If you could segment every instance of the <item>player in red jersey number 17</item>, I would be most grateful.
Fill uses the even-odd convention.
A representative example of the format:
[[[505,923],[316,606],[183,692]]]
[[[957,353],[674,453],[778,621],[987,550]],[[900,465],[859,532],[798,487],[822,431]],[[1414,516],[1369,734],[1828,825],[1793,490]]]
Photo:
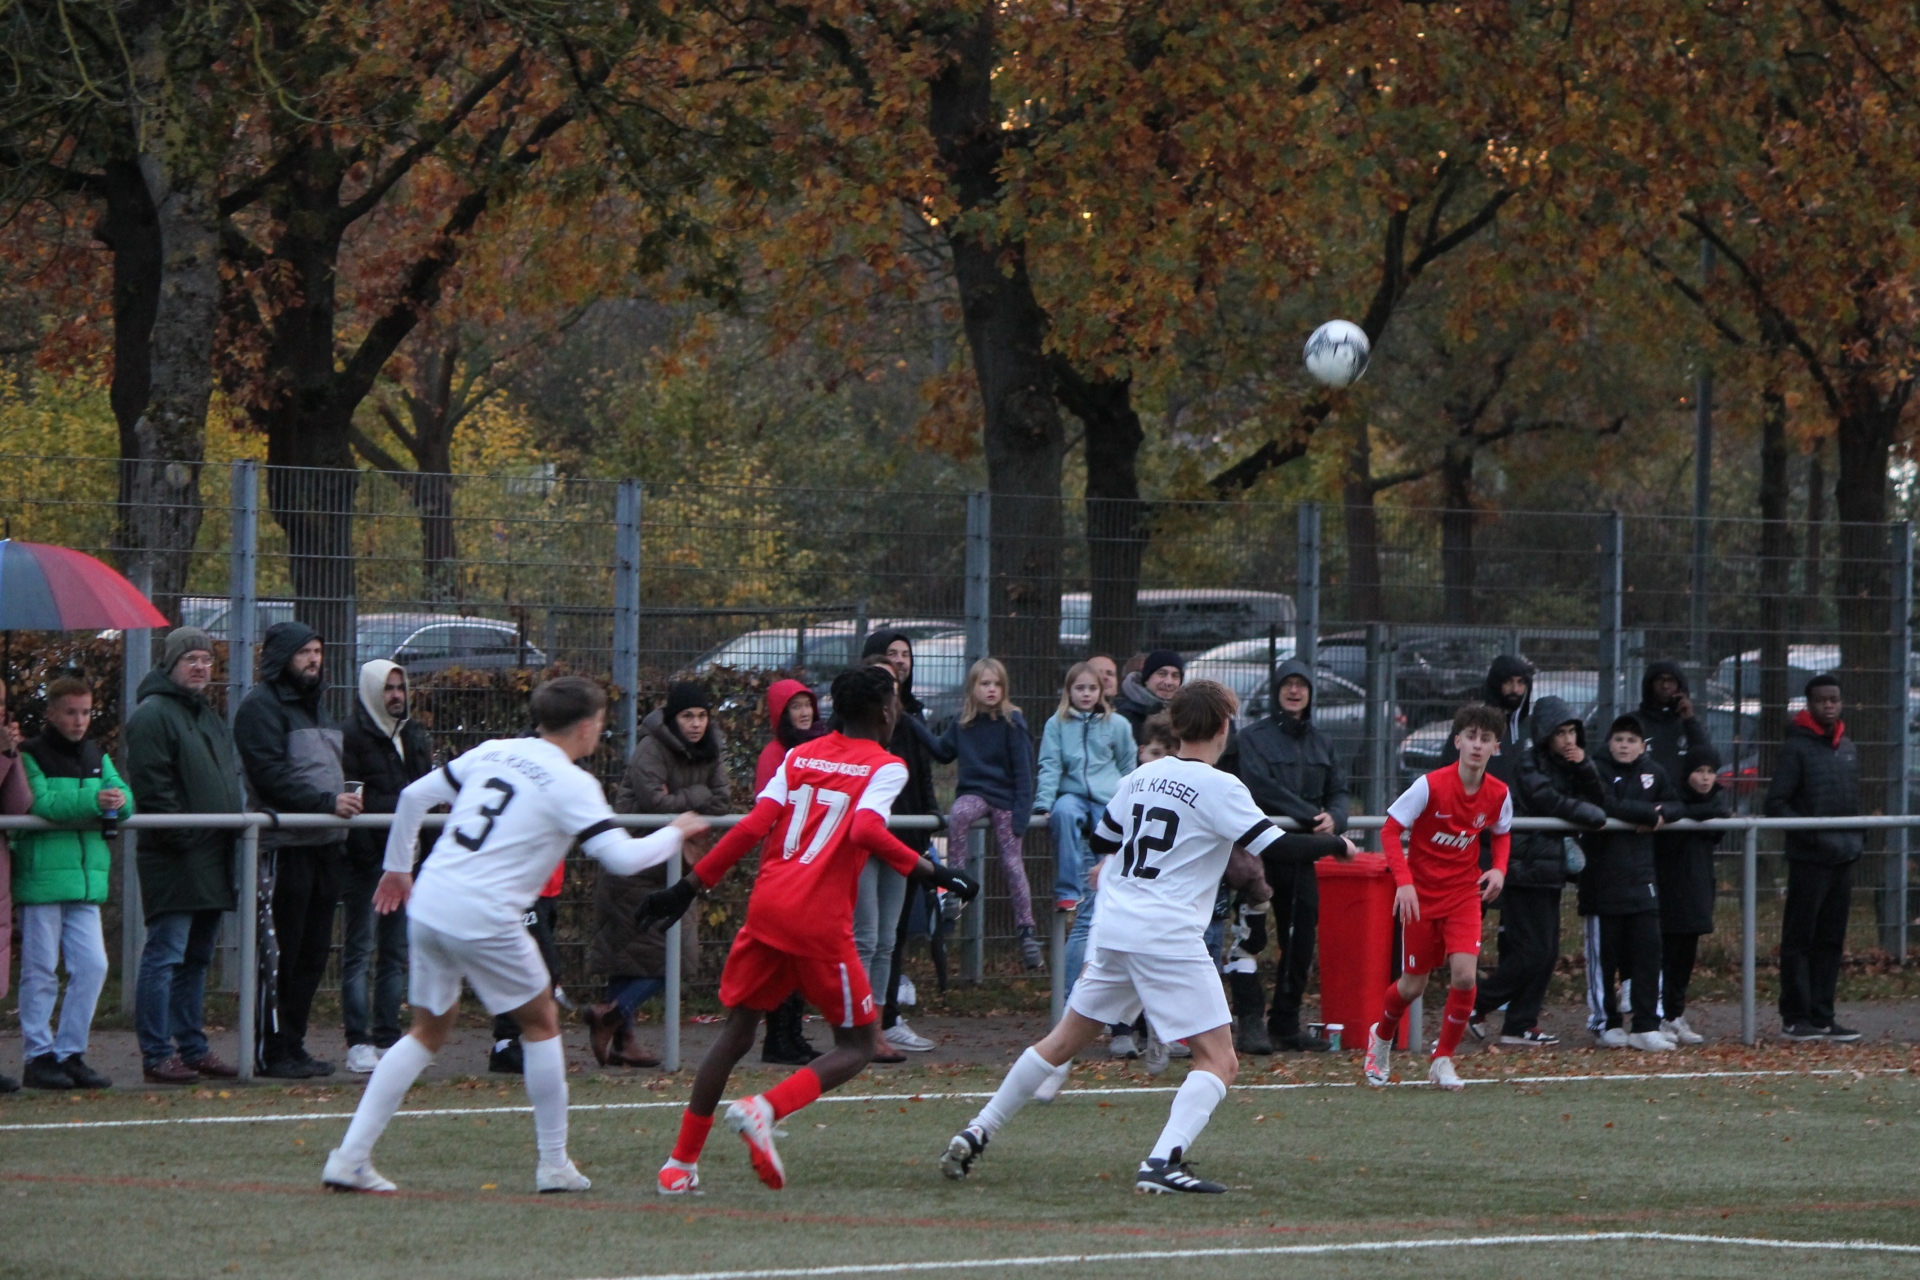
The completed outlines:
[[[1382,832],[1382,848],[1396,881],[1395,910],[1402,931],[1402,974],[1385,992],[1381,1019],[1371,1028],[1364,1064],[1365,1079],[1376,1087],[1390,1082],[1390,1048],[1407,1007],[1424,991],[1430,972],[1445,965],[1451,978],[1441,1029],[1429,1069],[1429,1080],[1446,1090],[1463,1088],[1452,1060],[1473,1009],[1482,925],[1482,904],[1493,901],[1502,891],[1508,863],[1512,809],[1508,787],[1485,771],[1499,744],[1504,725],[1499,710],[1478,704],[1460,709],[1453,720],[1458,762],[1422,776],[1390,806]],[[1493,868],[1483,873],[1478,869],[1482,835],[1490,842]],[[1408,852],[1400,851],[1403,830],[1410,835]]]
[[[775,835],[762,857],[743,925],[735,936],[723,971],[720,999],[728,1011],[720,1033],[698,1070],[673,1154],[658,1175],[661,1194],[682,1194],[699,1189],[697,1163],[732,1069],[753,1046],[759,1021],[798,989],[833,1025],[834,1048],[765,1092],[730,1104],[725,1121],[746,1143],[756,1173],[773,1190],[784,1187],[784,1169],[773,1141],[775,1123],[863,1070],[877,1051],[875,1003],[854,946],[852,920],[861,869],[870,855],[971,901],[978,884],[913,852],[886,830],[892,804],[907,779],[906,765],[885,750],[901,711],[894,677],[887,667],[850,670],[833,681],[832,694],[839,730],[792,749],[751,810],[678,884],[649,896],[638,917],[643,927],[677,921],[700,891],[713,887],[740,857]]]

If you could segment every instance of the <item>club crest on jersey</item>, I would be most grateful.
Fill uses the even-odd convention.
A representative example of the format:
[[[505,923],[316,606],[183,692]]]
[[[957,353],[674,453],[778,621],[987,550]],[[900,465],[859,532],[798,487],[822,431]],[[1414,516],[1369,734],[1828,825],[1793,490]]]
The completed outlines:
[[[1473,820],[1473,824],[1476,829],[1483,827],[1487,820],[1485,814],[1475,814]]]
[[[1640,775],[1640,781],[1642,789],[1651,789],[1654,783],[1654,775],[1650,773],[1644,773]]]

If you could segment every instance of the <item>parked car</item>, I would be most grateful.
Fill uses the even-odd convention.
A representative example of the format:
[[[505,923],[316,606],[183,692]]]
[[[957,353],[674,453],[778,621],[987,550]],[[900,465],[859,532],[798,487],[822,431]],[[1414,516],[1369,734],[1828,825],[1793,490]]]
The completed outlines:
[[[1185,654],[1195,654],[1228,641],[1266,637],[1270,628],[1276,628],[1291,638],[1297,613],[1291,596],[1274,592],[1228,589],[1156,589],[1137,591],[1135,608],[1141,649],[1170,648]],[[1060,640],[1063,655],[1085,656],[1091,637],[1091,594],[1073,591],[1061,597]]]
[[[515,623],[482,617],[414,612],[361,614],[357,620],[356,651],[358,664],[382,657],[405,666],[411,676],[453,668],[482,669],[540,668],[547,665],[547,654],[525,640]]]
[[[1269,668],[1266,663],[1267,643],[1265,639],[1219,645],[1188,662],[1186,679],[1212,679],[1233,689],[1241,701],[1235,727],[1244,729],[1271,714]],[[1367,696],[1364,688],[1323,666],[1316,668],[1311,719],[1333,740],[1334,749],[1352,777],[1363,772],[1367,749]],[[1288,661],[1292,653],[1292,641],[1278,643],[1278,662]],[[1397,738],[1404,730],[1404,720],[1396,719],[1391,730]],[[1254,651],[1251,659],[1232,656],[1246,653],[1250,647]]]
[[[201,627],[212,639],[228,640],[231,617],[231,600],[226,597],[206,597],[188,596],[181,599],[180,606],[182,625]],[[295,617],[295,602],[288,599],[261,599],[255,601],[255,638],[262,636],[268,628],[278,623],[293,621]]]
[[[711,648],[693,660],[686,672],[697,677],[716,669],[800,671],[809,682],[826,681],[855,662],[866,636],[881,631],[899,631],[909,635],[918,651],[923,642],[941,637],[959,637],[959,652],[964,653],[964,625],[952,620],[876,618],[868,621],[864,631],[858,631],[852,619],[838,619],[804,627],[764,628],[743,633]]]

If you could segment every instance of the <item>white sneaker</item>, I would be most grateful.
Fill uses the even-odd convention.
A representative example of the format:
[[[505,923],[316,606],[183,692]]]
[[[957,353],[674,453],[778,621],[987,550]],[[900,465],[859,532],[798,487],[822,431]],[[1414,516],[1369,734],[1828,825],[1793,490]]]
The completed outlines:
[[[1072,1064],[1070,1060],[1056,1068],[1039,1086],[1033,1094],[1033,1101],[1044,1104],[1049,1103],[1056,1098],[1069,1079]]]
[[[1650,1052],[1668,1052],[1678,1047],[1675,1041],[1656,1031],[1630,1034],[1626,1037],[1626,1044],[1635,1050]]]
[[[1149,1027],[1147,1035],[1147,1044],[1141,1060],[1150,1077],[1156,1077],[1165,1072],[1170,1064],[1169,1046]]]
[[[363,1043],[350,1046],[345,1057],[345,1068],[349,1073],[366,1074],[374,1071],[384,1052],[373,1044]]]
[[[895,1004],[900,1007],[908,1007],[917,1004],[917,992],[910,978],[902,976],[899,981]]]
[[[882,1033],[885,1040],[895,1048],[908,1052],[928,1052],[935,1048],[935,1042],[914,1032],[904,1020],[898,1020],[893,1027],[888,1028]]]
[[[397,1186],[374,1169],[369,1160],[354,1162],[348,1160],[338,1148],[329,1152],[323,1172],[323,1184],[332,1190],[348,1192],[389,1193],[397,1191]]]
[[[1611,1049],[1627,1048],[1629,1041],[1628,1033],[1622,1028],[1610,1028],[1597,1033],[1596,1040],[1599,1047]]]
[[[1368,1084],[1382,1088],[1390,1082],[1391,1075],[1390,1064],[1391,1042],[1378,1036],[1378,1023],[1369,1027],[1369,1041],[1363,1064],[1363,1072]]]
[[[567,1192],[578,1192],[588,1190],[591,1186],[590,1180],[580,1173],[572,1161],[568,1160],[563,1166],[552,1166],[542,1163],[536,1167],[536,1191],[541,1194]]]
[[[1705,1038],[1692,1029],[1683,1016],[1662,1022],[1660,1029],[1662,1033],[1676,1040],[1678,1044],[1691,1045],[1703,1043]]]
[[[1445,1090],[1452,1091],[1464,1090],[1464,1081],[1458,1076],[1451,1057],[1436,1057],[1430,1062],[1429,1079],[1431,1083]]]
[[[1117,1059],[1134,1059],[1140,1056],[1132,1034],[1128,1032],[1115,1035],[1111,1038],[1109,1046],[1109,1057]]]

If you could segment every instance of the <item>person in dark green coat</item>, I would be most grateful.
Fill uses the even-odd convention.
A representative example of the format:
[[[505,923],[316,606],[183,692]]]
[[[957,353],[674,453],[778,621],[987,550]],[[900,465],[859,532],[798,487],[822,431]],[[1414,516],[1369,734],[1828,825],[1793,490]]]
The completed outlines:
[[[203,1077],[232,1078],[238,1071],[211,1051],[203,1027],[205,981],[222,913],[236,909],[235,829],[144,829],[139,832],[138,867],[147,936],[139,967],[135,1019],[146,1083],[187,1084]],[[139,685],[137,706],[124,731],[127,776],[136,801],[144,813],[238,813],[244,810],[237,755],[228,725],[204,698],[213,673],[212,641],[200,628],[182,627],[167,635],[160,663]]]
[[[108,970],[100,915],[111,881],[111,849],[99,821],[131,812],[130,796],[101,744],[87,736],[93,713],[92,689],[82,680],[66,676],[48,685],[45,730],[20,748],[33,801],[30,814],[53,822],[90,824],[76,829],[23,832],[13,849],[12,896],[20,915],[21,967],[18,1002],[28,1087],[51,1089],[106,1089],[112,1082],[85,1063],[91,1022]],[[57,1032],[53,1028],[54,1007],[60,998],[58,971],[63,959],[69,977]]]

